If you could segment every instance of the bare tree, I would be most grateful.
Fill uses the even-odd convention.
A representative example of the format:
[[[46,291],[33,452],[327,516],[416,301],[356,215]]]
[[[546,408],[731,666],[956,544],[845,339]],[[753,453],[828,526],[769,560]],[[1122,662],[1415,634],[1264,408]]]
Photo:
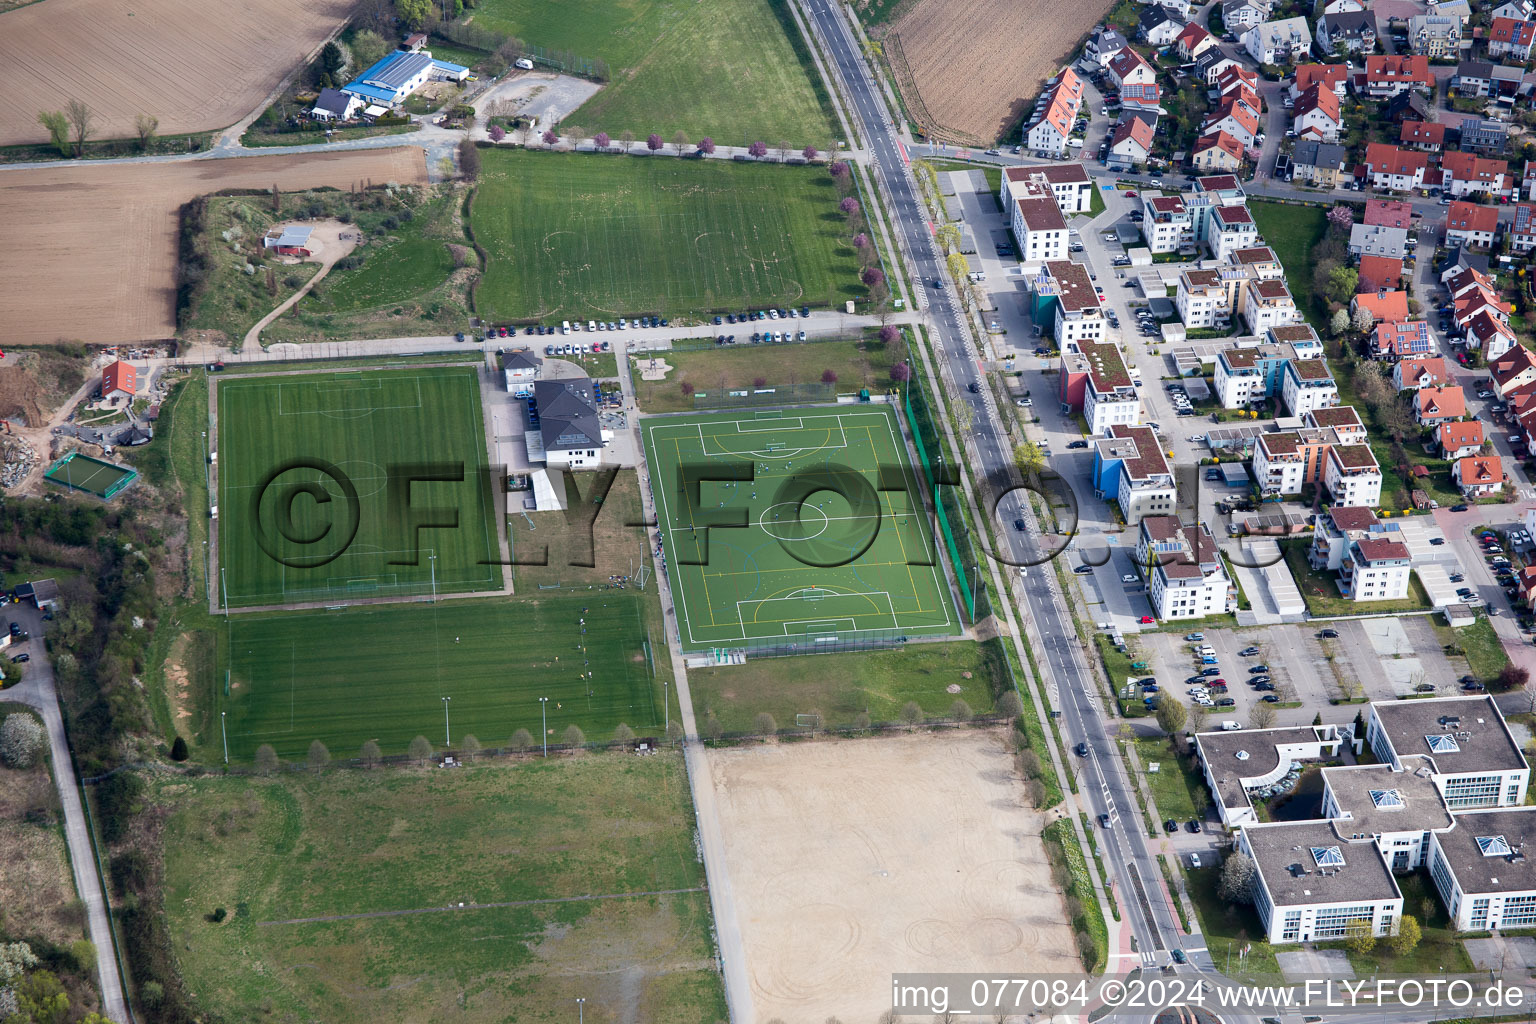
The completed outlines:
[[[563,734],[563,741],[569,747],[581,747],[585,745],[585,739],[584,734],[578,726],[572,724],[566,728]]]
[[[615,729],[614,734],[614,741],[621,743],[632,743],[635,739],[635,734],[633,729],[624,723],[620,723]]]
[[[328,749],[322,741],[315,739],[310,745],[307,755],[307,762],[311,771],[320,772],[330,763],[330,755]]]
[[[903,722],[910,727],[915,727],[923,721],[924,715],[921,706],[914,701],[908,701],[901,710],[900,715]]]
[[[679,129],[674,135],[672,141],[677,155],[681,156],[684,149],[689,143],[687,134]]]
[[[360,759],[364,767],[368,769],[375,769],[383,757],[378,743],[372,739],[363,743],[360,752]]]
[[[961,723],[969,722],[972,717],[972,710],[969,705],[965,700],[958,698],[950,705],[949,717],[955,721]]]
[[[72,99],[67,103],[65,112],[70,124],[73,133],[76,158],[83,157],[83,148],[91,133],[93,117],[89,108],[84,102],[77,99]]]
[[[785,140],[780,140],[776,146],[779,156],[780,163],[785,160],[791,147],[789,142]]]
[[[766,711],[761,711],[754,717],[754,730],[758,735],[766,737],[776,735],[778,727],[773,715]]]
[[[520,728],[513,735],[508,745],[516,752],[524,752],[531,748],[532,744],[532,737],[528,730]]]
[[[482,747],[477,738],[472,734],[466,734],[463,738],[460,745],[460,754],[463,759],[468,761],[472,761],[481,753]]]
[[[572,150],[578,149],[588,136],[586,130],[578,126],[571,126],[564,129],[566,136],[570,141]]]
[[[426,737],[419,735],[411,741],[408,750],[409,756],[419,763],[424,763],[433,756],[433,747],[431,743]]]
[[[1251,709],[1249,716],[1250,724],[1257,729],[1266,729],[1273,725],[1277,714],[1272,704],[1260,702]]]
[[[680,722],[676,720],[672,720],[667,724],[666,731],[666,738],[669,743],[680,743],[684,738],[684,730]]]
[[[257,769],[263,774],[269,774],[278,768],[279,761],[274,748],[268,744],[261,744],[255,754],[255,761]]]
[[[146,152],[158,129],[158,119],[152,115],[144,114],[138,114],[135,121],[135,129],[140,141],[141,150]]]
[[[633,131],[627,129],[621,132],[620,138],[624,146],[625,153],[628,153],[632,147],[633,142],[635,137]]]

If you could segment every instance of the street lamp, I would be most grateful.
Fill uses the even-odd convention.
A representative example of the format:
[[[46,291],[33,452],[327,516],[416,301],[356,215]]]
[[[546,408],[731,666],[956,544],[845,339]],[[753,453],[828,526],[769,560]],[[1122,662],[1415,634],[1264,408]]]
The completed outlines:
[[[543,756],[547,759],[547,707],[548,697],[539,697],[538,699],[541,704],[541,717],[542,723],[541,736],[543,747]]]
[[[445,746],[451,746],[451,735],[449,725],[449,703],[452,697],[444,696],[441,699],[443,703],[445,715]]]
[[[224,763],[227,765],[229,760],[228,756],[227,741],[227,733],[225,725],[226,712],[221,711],[221,736],[223,740]]]
[[[584,1024],[584,1007],[585,997],[577,997],[576,1002],[578,1003],[579,1017],[579,1024]]]

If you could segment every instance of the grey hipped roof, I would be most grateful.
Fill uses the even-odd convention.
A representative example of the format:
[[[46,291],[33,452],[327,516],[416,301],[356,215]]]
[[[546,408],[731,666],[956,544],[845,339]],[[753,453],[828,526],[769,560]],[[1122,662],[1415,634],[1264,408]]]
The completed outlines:
[[[503,370],[535,369],[540,366],[541,360],[526,349],[516,349],[502,354],[500,360]]]
[[[587,377],[553,381],[538,381],[533,387],[540,420],[540,431],[546,451],[600,448],[603,444],[600,425],[593,397],[592,382]]]
[[[354,98],[353,96],[338,89],[326,87],[322,89],[314,105],[314,109],[324,110],[338,117],[344,117]]]

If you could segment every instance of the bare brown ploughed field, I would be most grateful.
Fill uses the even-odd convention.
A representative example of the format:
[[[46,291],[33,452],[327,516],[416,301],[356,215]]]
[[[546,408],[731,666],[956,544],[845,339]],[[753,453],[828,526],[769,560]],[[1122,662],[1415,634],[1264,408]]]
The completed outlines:
[[[286,192],[325,185],[344,189],[373,182],[426,183],[425,151],[413,146],[326,154],[291,154],[151,163],[108,164],[70,163],[38,168],[0,171],[0,222],[5,224],[6,245],[0,246],[0,284],[6,341],[17,344],[45,344],[63,340],[110,343],[165,339],[175,334],[175,277],[179,208],[194,197],[227,189],[279,189]]]
[[[997,730],[711,750],[709,755],[756,1019],[872,1021],[891,1006],[891,971],[1076,973],[1081,970],[1058,890],[1052,883],[1041,836],[1046,819],[1023,802],[1023,787]]]
[[[48,142],[48,133],[36,120],[39,110],[62,110],[69,99],[83,100],[95,113],[95,138],[132,138],[137,114],[157,116],[161,135],[228,127],[252,112],[282,79],[344,22],[353,5],[345,0],[244,0],[238,3],[201,3],[196,0],[46,0],[0,15],[0,115],[0,144]]]
[[[1107,0],[1063,4],[1056,0],[916,0],[899,18],[885,42],[886,52],[912,118],[935,137],[975,145],[987,145],[999,138],[1030,109],[1046,81],[1070,58],[1072,50],[1112,6]]]

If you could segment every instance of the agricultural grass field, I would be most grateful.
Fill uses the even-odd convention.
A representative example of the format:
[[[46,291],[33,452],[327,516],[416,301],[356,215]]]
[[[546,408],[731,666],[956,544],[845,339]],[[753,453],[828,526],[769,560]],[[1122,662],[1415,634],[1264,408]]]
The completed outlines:
[[[620,753],[474,764],[460,769],[331,770],[322,774],[191,779],[154,783],[152,802],[168,812],[162,837],[165,912],[183,981],[208,1020],[322,1020],[338,1024],[371,1024],[383,1020],[563,1021],[580,995],[594,1020],[705,1024],[727,1019],[721,984],[713,965],[710,907],[694,843],[694,820],[682,758],[667,751],[647,758]],[[290,924],[268,923],[303,918],[442,908],[461,903],[464,910]],[[227,910],[222,924],[207,919],[218,906]],[[537,900],[564,901],[535,905],[486,907]]]
[[[767,711],[781,729],[795,726],[799,714],[818,714],[824,728],[853,727],[864,713],[872,724],[899,722],[906,702],[915,701],[929,718],[948,717],[955,700],[964,700],[974,714],[991,712],[994,692],[1004,685],[1005,667],[977,642],[963,640],[905,645],[891,650],[770,659],[750,659],[743,665],[690,669],[688,677],[695,712],[702,731],[716,720],[724,733],[757,733],[756,715]]]
[[[833,132],[834,116],[803,40],[788,11],[788,0],[580,0],[485,0],[474,9],[476,23],[517,36],[531,44],[608,62],[612,78],[600,92],[566,118],[565,126],[580,125],[590,134],[603,129],[616,138],[626,129],[642,140],[653,131],[670,141],[674,133],[682,130],[692,142],[709,135],[722,145],[746,145],[755,140],[788,142],[797,150],[810,143],[825,151]]]
[[[671,350],[654,356],[672,367],[663,380],[641,380],[640,371],[651,357],[637,356],[632,367],[638,405],[647,412],[674,412],[694,409],[694,402],[681,387],[686,382],[699,391],[748,388],[760,379],[771,387],[818,381],[828,369],[837,375],[837,390],[851,392],[865,387],[878,392],[892,386],[889,369],[907,355],[900,344],[887,345],[871,338],[807,344],[793,347],[778,345],[749,345],[697,351]]]
[[[550,743],[561,742],[569,725],[579,726],[588,741],[607,741],[621,722],[641,735],[660,735],[664,720],[661,685],[652,670],[653,659],[666,659],[663,635],[648,633],[646,597],[632,590],[594,590],[515,599],[440,600],[435,604],[390,604],[273,614],[255,613],[231,616],[220,640],[220,661],[211,684],[216,708],[225,713],[231,761],[250,763],[259,744],[270,744],[281,758],[302,759],[312,740],[320,739],[338,757],[355,757],[364,741],[375,740],[385,754],[403,754],[418,734],[441,748],[445,740],[444,697],[450,698],[447,727],[455,744],[471,733],[487,748],[506,746],[519,728],[538,738],[543,727],[539,697],[545,697]],[[205,756],[220,742],[217,716],[204,737]],[[230,692],[222,691],[226,671]]]
[[[779,305],[835,306],[864,294],[835,184],[825,168],[488,149],[471,219],[475,237],[488,253],[488,266],[475,294],[480,314],[494,320],[608,317],[646,313],[671,316]]]
[[[883,638],[948,637],[959,632],[959,621],[916,473],[909,462],[896,412],[884,404],[777,410],[748,410],[645,419],[642,429],[683,649],[795,646],[807,651],[829,643]]]
[[[231,607],[496,590],[502,587],[477,368],[425,367],[398,370],[315,372],[220,378],[217,388],[218,489],[221,512],[217,551],[221,590]],[[408,498],[391,491],[413,475]]]

